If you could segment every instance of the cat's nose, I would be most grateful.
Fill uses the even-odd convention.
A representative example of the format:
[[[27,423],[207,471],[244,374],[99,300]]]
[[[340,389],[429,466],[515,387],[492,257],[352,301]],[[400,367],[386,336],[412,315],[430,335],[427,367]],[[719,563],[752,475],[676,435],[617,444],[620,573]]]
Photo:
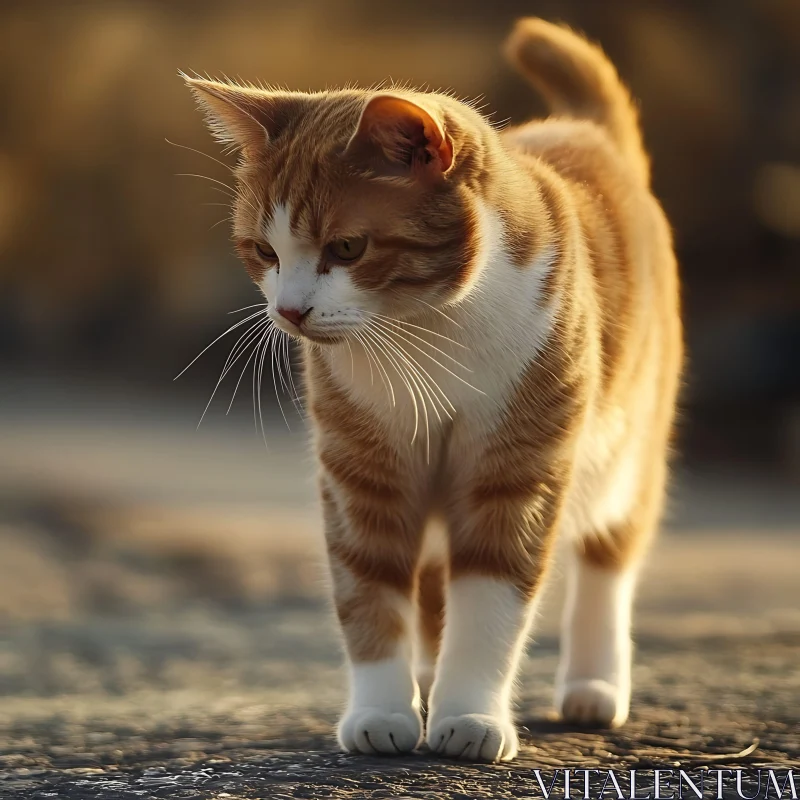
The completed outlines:
[[[277,310],[280,315],[298,327],[300,326],[304,318],[309,314],[312,309],[310,308],[303,310],[297,308],[287,307],[282,307],[278,306]]]

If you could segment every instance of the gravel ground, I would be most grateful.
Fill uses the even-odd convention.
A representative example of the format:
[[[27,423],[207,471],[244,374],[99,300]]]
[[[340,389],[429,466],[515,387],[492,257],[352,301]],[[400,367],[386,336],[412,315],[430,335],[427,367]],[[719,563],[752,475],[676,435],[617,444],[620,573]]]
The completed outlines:
[[[743,792],[754,797],[758,768],[800,769],[800,600],[797,495],[751,487],[764,506],[763,518],[750,504],[744,514],[739,483],[732,494],[693,480],[688,513],[661,538],[645,572],[638,601],[634,703],[631,721],[612,733],[567,729],[551,719],[550,703],[557,652],[558,585],[550,589],[521,683],[519,718],[524,731],[521,755],[512,765],[465,765],[438,760],[424,752],[409,758],[377,760],[338,754],[331,732],[345,695],[339,643],[327,601],[317,522],[298,439],[283,441],[265,457],[235,432],[192,440],[172,426],[119,420],[41,419],[20,410],[0,421],[0,710],[0,798],[99,800],[138,798],[460,798],[543,797],[534,769],[548,784],[556,768],[625,770],[723,768],[744,769]],[[604,774],[592,775],[593,796],[599,796]],[[731,776],[722,796],[738,797]]]

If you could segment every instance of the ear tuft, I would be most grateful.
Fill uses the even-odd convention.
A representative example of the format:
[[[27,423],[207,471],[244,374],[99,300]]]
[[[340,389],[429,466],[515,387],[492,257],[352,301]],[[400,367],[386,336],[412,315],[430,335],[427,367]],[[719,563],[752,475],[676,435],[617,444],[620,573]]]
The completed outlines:
[[[201,109],[205,112],[207,124],[213,135],[223,144],[233,148],[250,150],[263,148],[285,128],[292,116],[298,112],[302,106],[304,95],[297,93],[269,91],[255,87],[192,77],[179,73],[192,92]]]
[[[454,158],[453,145],[442,123],[430,112],[416,103],[396,95],[380,94],[369,100],[363,112],[356,130],[347,147],[348,152],[377,152],[395,169],[406,169],[418,174],[443,175],[451,169]]]

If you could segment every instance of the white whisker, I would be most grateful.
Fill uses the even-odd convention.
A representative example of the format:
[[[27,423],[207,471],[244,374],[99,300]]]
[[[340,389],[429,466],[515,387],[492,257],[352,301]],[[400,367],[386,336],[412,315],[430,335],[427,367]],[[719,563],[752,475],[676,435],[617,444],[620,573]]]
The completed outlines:
[[[367,361],[370,372],[370,386],[374,385],[374,377],[373,373],[372,360],[367,349],[363,339],[361,335],[354,331],[354,334],[358,340],[362,345],[362,347],[367,355]]]
[[[186,150],[201,155],[210,160],[222,166],[233,174],[234,171],[232,167],[211,155],[191,147],[171,141],[165,138],[165,141],[172,146]]]
[[[457,327],[457,328],[462,329],[462,326],[446,314],[445,315],[444,311],[419,298],[412,296],[412,300],[413,299],[421,303],[426,306],[431,310],[439,314],[445,318],[449,322]]]
[[[264,313],[262,312],[256,312],[234,324],[216,338],[199,353],[173,380],[177,380],[179,378],[206,352],[215,344],[226,335],[242,325]]]
[[[270,325],[271,321],[267,318],[254,324],[246,332],[242,334],[234,345],[226,360],[219,379],[223,380],[235,362],[246,348],[256,337],[261,330]]]
[[[233,187],[220,180],[204,175],[193,173],[177,173],[175,177],[193,177],[203,179],[215,184],[233,193],[234,197],[237,193],[237,190]]]
[[[227,312],[230,315],[254,308],[265,308],[270,304],[266,303],[260,303],[247,306],[242,308]]]
[[[262,436],[265,446],[268,449],[264,427],[261,400],[261,388],[264,363],[268,347],[269,336],[272,331],[265,332],[260,344],[261,352],[258,367],[257,390],[258,420],[255,424],[258,431],[259,422]],[[255,387],[256,373],[255,363],[253,376]],[[255,418],[256,405],[254,396],[254,422]]]
[[[275,394],[279,407],[280,411],[288,430],[291,430],[288,420],[284,411],[280,397],[280,392],[278,388],[278,382],[276,376],[276,363],[277,361],[278,374],[280,376],[281,384],[285,386],[283,376],[280,370],[280,363],[277,359],[275,350],[277,339],[278,329],[274,328],[270,333],[269,338],[269,343],[271,366],[271,370]]]
[[[391,348],[403,362],[408,370],[416,377],[424,394],[431,402],[433,411],[441,425],[442,420],[439,410],[439,406],[451,422],[452,417],[443,403],[431,386],[432,383],[449,403],[445,394],[430,376],[402,347],[385,335],[381,335],[377,330],[373,329],[373,333],[383,340],[386,347]]]
[[[224,182],[209,176],[193,173],[177,173],[175,177],[192,177],[206,180],[226,190],[230,193],[231,198],[240,200],[250,207],[253,212],[260,216],[259,211],[250,199],[241,192],[244,187],[237,189]],[[252,195],[252,191],[249,190],[253,200],[257,199]]]
[[[286,369],[290,386],[290,394],[292,401],[299,416],[303,419],[304,417],[303,410],[295,384],[293,377],[290,354],[291,345],[289,336],[283,335],[283,351]]]
[[[347,345],[350,356],[351,364],[351,384],[354,380],[354,361],[352,349],[350,342],[348,337],[345,337],[345,342]]]
[[[222,382],[239,357],[245,352],[248,342],[257,337],[258,330],[268,325],[269,319],[256,324],[242,335],[234,346],[226,361],[222,371],[198,423],[197,428],[198,430]],[[244,344],[239,345],[245,337],[248,337]],[[234,358],[234,351],[236,354]]]
[[[376,330],[368,326],[364,329],[364,333],[372,336],[373,340],[394,366],[400,376],[405,377],[415,406],[415,427],[411,442],[412,445],[416,438],[418,427],[418,416],[416,398],[414,393],[411,389],[411,384],[415,388],[421,402],[426,431],[426,453],[427,459],[429,462],[430,444],[430,432],[427,405],[425,401],[425,395],[420,387],[420,384],[411,371],[402,368],[402,364],[396,359],[388,349],[382,340],[378,338]]]
[[[444,335],[418,325],[405,321],[394,319],[371,311],[370,316],[382,320],[387,323],[398,326],[405,326],[417,329],[444,340],[464,349],[469,349],[466,345]],[[432,347],[435,347],[426,340],[420,339]],[[410,335],[421,338],[410,332],[405,331]],[[440,350],[439,351],[451,358],[452,357]]]
[[[228,408],[226,412],[226,416],[230,414],[237,392],[248,366],[253,359],[258,350],[258,345],[256,345],[251,352],[246,361],[235,386]]]
[[[353,335],[358,342],[361,345],[367,359],[367,363],[370,371],[370,385],[374,385],[373,370],[373,359],[366,345],[362,336],[357,331],[352,331]]]
[[[380,315],[372,314],[371,321],[381,324],[384,328],[389,327],[417,340],[432,348],[435,351],[443,355],[455,364],[466,371],[471,371],[463,365],[451,355],[426,339],[400,326],[400,323],[389,319]],[[432,332],[418,326],[414,326],[423,331]],[[463,344],[459,346],[465,347]]]
[[[457,411],[441,387],[424,367],[396,341],[392,338],[392,334],[384,331],[387,344],[390,344],[415,372],[422,381],[434,392],[434,396],[431,398],[434,405],[434,411],[438,414],[434,400],[437,401],[442,410],[448,418],[452,421],[453,418],[445,404],[450,407],[453,413]]]
[[[233,218],[229,216],[222,219],[215,223],[209,228],[209,232],[222,224],[227,222],[232,224]]]
[[[389,396],[393,407],[396,405],[394,390],[385,368],[378,357],[373,351],[374,356],[375,354],[375,363],[378,369],[382,381],[387,391],[387,396]],[[372,347],[366,338],[362,338],[362,343],[364,347],[372,350]]]
[[[402,334],[409,332],[401,332],[393,329],[391,332],[439,366],[462,383],[480,394],[485,395],[485,393],[448,368],[429,353],[421,348]],[[472,371],[457,362],[454,362],[465,371],[470,372]],[[435,351],[439,349],[434,347]],[[448,356],[453,361],[452,357]]]

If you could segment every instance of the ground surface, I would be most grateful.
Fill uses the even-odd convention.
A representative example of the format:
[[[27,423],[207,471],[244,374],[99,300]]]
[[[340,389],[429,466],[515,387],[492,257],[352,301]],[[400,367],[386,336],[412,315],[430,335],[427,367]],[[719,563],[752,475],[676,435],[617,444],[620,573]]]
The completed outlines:
[[[519,760],[510,766],[470,766],[441,761],[427,755],[380,761],[337,754],[331,731],[345,695],[338,639],[327,603],[307,463],[297,456],[303,436],[281,437],[267,456],[243,430],[211,431],[194,437],[166,415],[156,423],[129,408],[123,424],[112,412],[68,410],[57,420],[20,400],[0,420],[0,722],[0,798],[42,798],[288,798],[292,797],[417,798],[542,797],[533,769],[731,766],[748,769],[747,788],[759,764],[800,768],[800,545],[797,495],[756,483],[688,478],[671,526],[656,546],[642,581],[638,606],[634,705],[630,723],[619,732],[595,733],[561,728],[548,717],[557,651],[558,569],[525,667],[519,705],[524,742]]]

